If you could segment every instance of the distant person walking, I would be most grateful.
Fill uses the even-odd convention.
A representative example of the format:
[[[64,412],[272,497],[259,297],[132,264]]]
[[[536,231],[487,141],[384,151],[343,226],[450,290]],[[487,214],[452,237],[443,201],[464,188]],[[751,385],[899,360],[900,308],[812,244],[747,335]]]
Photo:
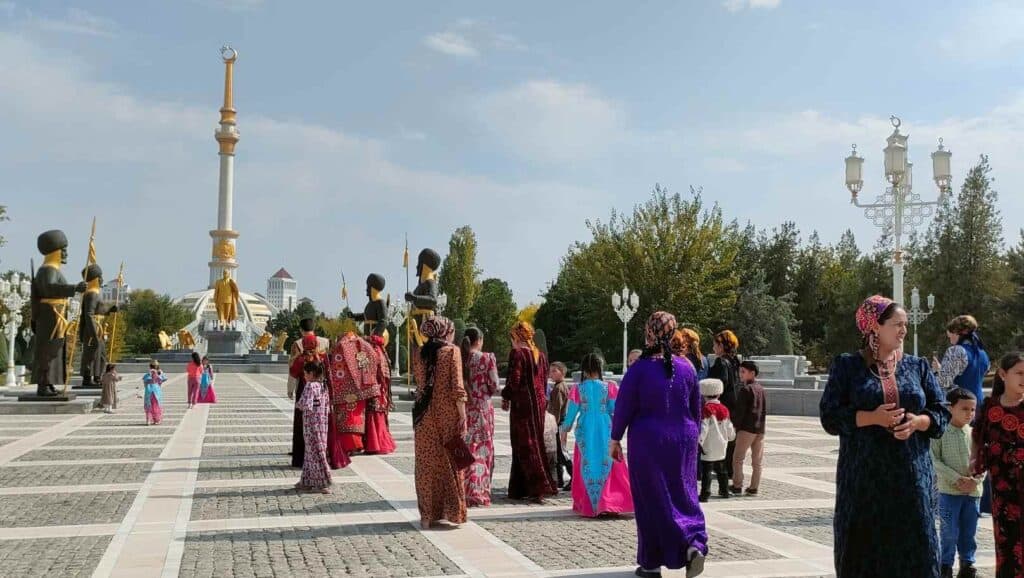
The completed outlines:
[[[733,473],[730,491],[738,495],[743,493],[744,472],[743,466],[748,450],[751,456],[752,477],[746,491],[747,495],[755,497],[758,493],[762,470],[767,408],[765,390],[757,380],[759,369],[755,361],[745,360],[740,363],[739,373],[741,383],[737,391],[736,413],[733,417],[733,422],[736,428],[736,443],[733,458]]]
[[[612,459],[621,459],[623,452],[620,442],[628,430],[628,460],[630,484],[634,502],[638,541],[636,576],[660,578],[662,566],[671,569],[687,568],[686,575],[691,578],[702,573],[708,549],[708,538],[697,494],[697,449],[703,403],[693,366],[671,352],[670,339],[676,328],[676,320],[670,313],[660,311],[652,314],[646,322],[644,355],[626,373],[619,389],[614,412],[609,450]]]
[[[735,413],[736,407],[736,391],[740,384],[739,373],[740,358],[738,353],[739,341],[735,334],[730,330],[723,330],[714,336],[713,345],[713,351],[716,357],[714,363],[708,373],[708,377],[721,380],[724,388],[720,400],[723,405],[729,409],[731,415]],[[731,479],[734,474],[733,469],[733,457],[735,449],[735,440],[728,444],[725,460],[725,466],[727,474]]]
[[[187,406],[190,410],[198,401],[200,387],[200,383],[203,372],[203,367],[200,355],[196,352],[191,352],[191,359],[186,366],[187,382]]]
[[[491,504],[491,489],[495,457],[494,452],[494,411],[492,399],[499,389],[499,382],[495,354],[482,351],[484,336],[482,331],[475,327],[469,327],[465,331],[460,347],[462,356],[464,385],[467,392],[466,413],[467,417],[468,445],[475,459],[474,463],[465,473],[465,485],[466,501],[468,506],[486,506]]]
[[[200,385],[198,399],[198,403],[204,403],[211,404],[216,403],[217,400],[214,388],[214,369],[207,356],[202,356],[202,364],[203,370],[200,379]]]

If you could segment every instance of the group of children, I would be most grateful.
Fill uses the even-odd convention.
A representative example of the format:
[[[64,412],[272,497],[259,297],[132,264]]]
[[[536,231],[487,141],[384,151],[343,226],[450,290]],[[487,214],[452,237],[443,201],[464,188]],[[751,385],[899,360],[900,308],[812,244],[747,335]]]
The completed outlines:
[[[216,394],[214,388],[214,370],[207,357],[201,357],[195,352],[186,369],[188,377],[188,409],[199,403],[216,403]],[[137,394],[143,401],[147,425],[160,425],[163,416],[162,403],[162,386],[167,380],[157,361],[153,360],[149,365],[149,369],[142,379],[142,392]],[[118,404],[117,385],[122,379],[118,372],[115,364],[107,364],[105,371],[101,378],[102,387],[100,404],[104,412],[109,414],[115,412]]]
[[[942,578],[952,578],[955,558],[959,555],[958,578],[974,578],[977,574],[975,567],[977,544],[976,539],[983,485],[987,482],[991,488],[997,576],[1020,576],[1024,563],[1024,398],[1024,352],[1006,354],[999,362],[992,392],[978,410],[978,401],[974,393],[959,387],[949,390],[947,398],[952,416],[949,425],[941,438],[932,441],[930,448],[938,482]]]
[[[702,379],[699,383],[704,402],[699,440],[700,452],[699,474],[700,480],[699,501],[707,502],[711,494],[712,475],[717,478],[719,498],[727,498],[744,493],[743,484],[744,479],[743,466],[748,450],[751,455],[752,476],[745,495],[754,496],[758,494],[764,451],[766,404],[764,388],[757,382],[759,368],[755,362],[747,360],[739,363],[739,383],[732,397],[735,401],[731,410],[720,399],[724,393],[725,385],[722,380],[713,378]],[[731,456],[732,464],[726,463]]]

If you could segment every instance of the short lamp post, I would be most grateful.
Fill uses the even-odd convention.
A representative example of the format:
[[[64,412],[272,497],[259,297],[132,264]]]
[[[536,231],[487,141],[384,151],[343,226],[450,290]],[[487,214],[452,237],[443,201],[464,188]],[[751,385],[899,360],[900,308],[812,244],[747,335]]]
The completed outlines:
[[[951,189],[951,151],[945,150],[940,137],[937,151],[932,152],[933,177],[939,191],[938,201],[922,201],[920,195],[913,192],[913,164],[908,162],[907,145],[908,135],[900,134],[901,120],[894,116],[890,119],[895,130],[887,139],[887,145],[884,150],[884,175],[889,185],[883,194],[877,197],[875,203],[861,203],[857,197],[863,187],[863,157],[858,156],[855,144],[850,156],[846,157],[846,185],[852,196],[851,203],[864,210],[865,215],[878,227],[893,234],[893,257],[892,264],[893,286],[893,300],[903,304],[903,277],[904,265],[902,243],[903,231],[917,226],[933,215],[936,207],[944,201],[945,196]]]
[[[914,333],[913,338],[913,350],[914,356],[918,356],[918,326],[922,323],[934,312],[935,302],[935,297],[932,293],[927,296],[927,310],[921,309],[921,303],[920,294],[918,288],[914,287],[911,292],[911,305],[907,312],[909,322],[912,324]]]
[[[5,331],[7,338],[7,368],[5,386],[15,386],[17,381],[14,363],[15,344],[18,328],[23,320],[21,309],[29,299],[31,284],[27,278],[22,278],[15,272],[9,280],[0,280],[0,298],[8,312],[4,317]]]
[[[635,292],[631,292],[628,287],[624,287],[620,293],[613,293],[611,296],[612,305],[615,312],[623,324],[623,339],[622,370],[624,376],[628,358],[628,323],[633,318],[637,311],[639,306],[639,297]]]
[[[389,304],[386,313],[387,317],[387,321],[395,327],[396,333],[394,340],[394,356],[393,367],[394,377],[401,377],[399,356],[400,358],[400,340],[397,334],[399,328],[405,321],[408,315],[409,307],[409,303],[403,302],[391,301],[389,295],[388,300]]]

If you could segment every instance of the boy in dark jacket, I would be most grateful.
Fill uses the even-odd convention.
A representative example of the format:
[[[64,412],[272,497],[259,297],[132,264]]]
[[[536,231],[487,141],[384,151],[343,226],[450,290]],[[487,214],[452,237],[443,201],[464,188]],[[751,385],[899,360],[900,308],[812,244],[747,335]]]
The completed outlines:
[[[735,450],[733,457],[733,472],[731,492],[735,494],[742,494],[744,477],[743,465],[748,449],[751,454],[752,475],[745,493],[750,496],[757,496],[762,470],[762,464],[764,453],[764,439],[766,415],[766,401],[764,388],[756,381],[760,370],[754,361],[742,361],[739,365],[740,384],[736,391],[736,401],[735,410],[732,414],[732,420],[737,432]]]

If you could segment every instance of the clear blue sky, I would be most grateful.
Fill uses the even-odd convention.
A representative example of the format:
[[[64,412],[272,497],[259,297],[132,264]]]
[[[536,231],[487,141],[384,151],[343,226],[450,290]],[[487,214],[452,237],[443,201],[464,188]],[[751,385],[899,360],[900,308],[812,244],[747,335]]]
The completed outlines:
[[[676,191],[702,185],[706,200],[720,203],[729,217],[767,228],[792,219],[806,235],[816,228],[827,242],[852,227],[865,248],[877,234],[847,199],[841,161],[855,141],[866,158],[866,198],[881,192],[881,151],[892,112],[903,117],[920,194],[932,199],[929,155],[941,135],[953,153],[956,187],[981,152],[990,154],[1009,240],[1015,242],[1024,199],[1020,194],[1024,7],[1017,3],[752,0],[629,3],[281,2],[273,0],[200,0],[177,2],[0,2],[0,204],[7,204],[12,221],[0,226],[10,243],[0,250],[1,267],[27,268],[39,231],[59,226],[70,234],[72,266],[81,267],[91,216],[99,216],[99,259],[109,272],[125,259],[130,283],[176,295],[204,286],[216,213],[217,157],[213,136],[222,90],[221,43],[237,47],[236,104],[242,138],[237,148],[235,214],[242,289],[263,292],[266,278],[283,265],[299,280],[300,293],[336,312],[342,268],[355,298],[367,273],[382,272],[396,295],[406,289],[400,260],[406,231],[413,251],[428,245],[445,254],[451,230],[469,223],[478,233],[483,274],[507,279],[521,305],[538,299],[571,242],[587,237],[584,221],[629,208],[646,197],[656,181]]]

